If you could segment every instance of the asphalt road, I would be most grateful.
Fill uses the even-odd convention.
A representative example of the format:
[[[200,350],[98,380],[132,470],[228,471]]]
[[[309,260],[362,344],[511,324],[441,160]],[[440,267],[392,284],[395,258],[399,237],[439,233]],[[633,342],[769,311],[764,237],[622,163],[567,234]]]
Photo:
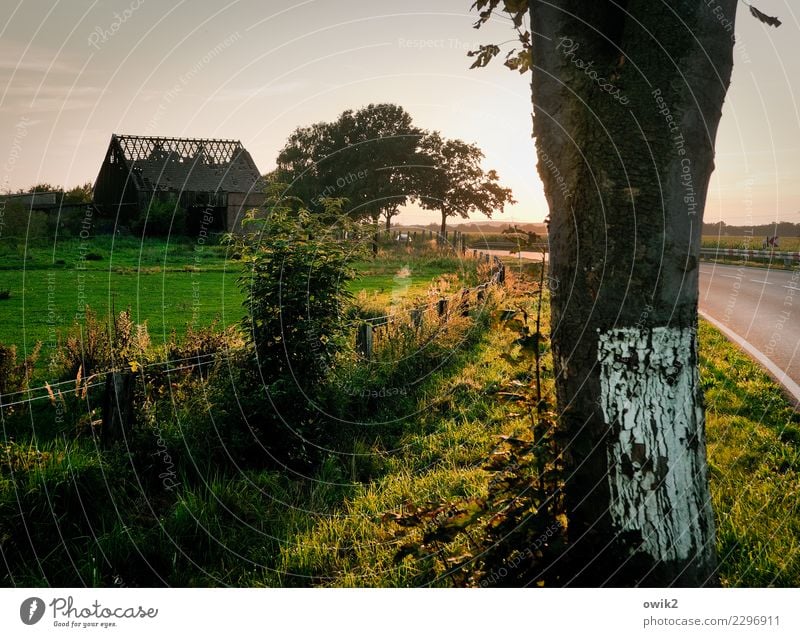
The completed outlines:
[[[800,401],[800,271],[779,270],[701,263],[700,272],[699,307],[701,313],[763,364]]]
[[[795,271],[700,263],[699,309],[701,314],[753,357],[800,402],[800,271]],[[541,253],[523,252],[521,257],[541,261]],[[508,256],[508,250],[488,250],[490,254]]]

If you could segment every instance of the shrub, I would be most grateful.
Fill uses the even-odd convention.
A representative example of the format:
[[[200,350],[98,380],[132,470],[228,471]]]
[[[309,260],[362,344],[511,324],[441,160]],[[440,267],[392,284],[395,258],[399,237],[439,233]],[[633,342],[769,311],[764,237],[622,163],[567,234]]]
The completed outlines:
[[[2,290],[0,290],[0,300],[7,300],[10,298],[11,294],[10,290],[6,289]]]
[[[350,333],[345,312],[353,299],[346,284],[356,276],[352,264],[360,255],[333,237],[320,218],[303,209],[291,211],[290,203],[276,195],[268,200],[269,216],[259,219],[251,212],[243,225],[245,232],[238,237],[228,237],[236,252],[241,254],[245,269],[239,281],[246,295],[247,316],[244,323],[251,342],[254,361],[248,370],[242,370],[241,382],[252,387],[245,395],[254,402],[242,407],[252,411],[257,426],[272,450],[280,450],[284,460],[309,461],[309,439],[317,437],[319,424],[311,404],[322,382],[330,373],[338,353],[346,348]],[[323,218],[337,220],[330,226],[339,229],[350,224],[341,213],[342,199],[326,199]],[[273,410],[265,414],[264,405],[271,405]]]
[[[21,361],[17,361],[17,350],[15,345],[7,346],[0,342],[0,396],[25,389],[29,382],[39,355],[42,346],[42,342],[37,342],[28,357]]]
[[[180,206],[177,198],[171,196],[164,200],[152,199],[145,214],[132,221],[131,229],[134,233],[149,236],[181,235],[185,233],[186,227],[186,213]]]

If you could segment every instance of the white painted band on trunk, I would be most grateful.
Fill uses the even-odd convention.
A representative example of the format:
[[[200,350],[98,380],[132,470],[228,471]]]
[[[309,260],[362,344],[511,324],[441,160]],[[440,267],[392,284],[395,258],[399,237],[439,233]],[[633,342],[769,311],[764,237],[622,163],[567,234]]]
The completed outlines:
[[[695,329],[657,327],[653,328],[618,328],[599,334],[598,359],[600,364],[601,400],[605,422],[611,430],[608,443],[609,481],[611,496],[610,513],[613,523],[620,530],[642,535],[641,549],[657,560],[686,560],[690,555],[706,554],[714,537],[713,517],[708,497],[703,418],[703,413],[697,399],[698,378]]]

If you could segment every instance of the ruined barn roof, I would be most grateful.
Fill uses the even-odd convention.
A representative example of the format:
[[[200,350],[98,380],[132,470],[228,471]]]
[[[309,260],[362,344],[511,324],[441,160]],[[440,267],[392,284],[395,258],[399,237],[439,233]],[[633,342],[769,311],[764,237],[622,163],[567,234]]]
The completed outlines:
[[[250,154],[238,140],[118,135],[114,134],[111,139],[111,146],[108,161],[123,161],[132,180],[139,191],[246,192],[262,189],[260,174]]]

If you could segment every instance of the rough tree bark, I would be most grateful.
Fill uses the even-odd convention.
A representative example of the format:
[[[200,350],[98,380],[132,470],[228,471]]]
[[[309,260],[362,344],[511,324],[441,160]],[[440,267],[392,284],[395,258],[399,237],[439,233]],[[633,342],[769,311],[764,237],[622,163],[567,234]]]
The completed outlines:
[[[567,581],[573,585],[706,585],[716,583],[715,526],[709,499],[702,400],[697,368],[698,261],[703,210],[713,163],[715,136],[732,69],[735,1],[653,0],[531,0],[534,124],[539,168],[550,210],[550,276],[559,283],[552,286],[552,339],[558,402],[567,470],[566,485],[570,544]]]

